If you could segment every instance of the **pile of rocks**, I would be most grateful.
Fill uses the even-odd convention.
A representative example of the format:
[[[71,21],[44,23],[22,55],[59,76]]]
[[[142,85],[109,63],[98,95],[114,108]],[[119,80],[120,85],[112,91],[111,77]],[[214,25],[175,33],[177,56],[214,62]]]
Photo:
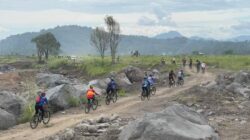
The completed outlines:
[[[123,119],[116,115],[112,115],[111,117],[105,116],[102,115],[102,116],[97,119],[93,120],[91,119],[84,121],[77,125],[73,128],[68,128],[65,130],[53,136],[45,138],[47,140],[78,140],[82,139],[91,140],[117,140],[122,129],[124,125],[126,125],[130,119]]]

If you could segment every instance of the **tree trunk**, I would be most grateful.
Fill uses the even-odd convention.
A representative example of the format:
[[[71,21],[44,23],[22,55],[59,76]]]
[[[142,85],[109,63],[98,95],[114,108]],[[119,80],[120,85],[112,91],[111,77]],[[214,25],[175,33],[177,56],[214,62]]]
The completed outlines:
[[[102,62],[102,67],[104,64],[104,56],[101,56]]]
[[[45,52],[45,59],[48,60],[49,55],[49,51],[47,49]]]

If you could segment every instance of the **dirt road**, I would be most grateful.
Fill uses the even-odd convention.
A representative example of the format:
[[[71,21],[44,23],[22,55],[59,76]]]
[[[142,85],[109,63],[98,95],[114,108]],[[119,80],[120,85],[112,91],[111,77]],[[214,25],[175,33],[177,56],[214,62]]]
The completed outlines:
[[[150,100],[141,101],[138,95],[135,95],[127,97],[120,98],[116,104],[112,104],[108,106],[103,104],[95,111],[90,112],[90,114],[85,114],[84,111],[79,109],[80,108],[68,110],[67,109],[66,114],[59,113],[55,114],[52,118],[49,126],[45,126],[40,124],[37,129],[33,130],[30,128],[29,123],[19,125],[9,130],[4,131],[0,132],[0,140],[30,140],[41,139],[47,136],[52,135],[66,128],[76,124],[80,122],[84,119],[95,118],[99,117],[102,114],[110,115],[115,113],[121,116],[126,116],[133,117],[142,115],[146,112],[155,112],[161,110],[166,107],[166,104],[174,97],[180,94],[183,94],[183,90],[184,91],[195,85],[198,85],[204,82],[214,80],[215,76],[211,73],[201,74],[195,74],[192,72],[188,72],[192,75],[187,78],[183,87],[167,88],[162,88],[158,89],[156,95],[152,96]]]

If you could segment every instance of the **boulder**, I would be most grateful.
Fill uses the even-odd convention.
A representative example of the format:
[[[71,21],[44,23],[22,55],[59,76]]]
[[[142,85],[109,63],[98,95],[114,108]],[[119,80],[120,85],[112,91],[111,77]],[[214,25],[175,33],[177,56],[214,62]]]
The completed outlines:
[[[233,76],[235,77],[234,82],[240,83],[243,84],[249,84],[250,82],[250,73],[244,72],[245,71],[241,71],[237,73]]]
[[[205,140],[209,139],[214,140],[218,140],[219,138],[218,134],[214,132],[214,130],[209,126],[207,121],[199,114],[194,111],[183,105],[175,104],[171,106],[160,112],[156,113],[147,114],[141,119],[136,120],[130,123],[123,129],[119,137],[120,140],[150,140],[154,139],[161,140]]]
[[[70,83],[69,79],[65,78],[63,75],[57,74],[40,73],[39,73],[36,76],[36,82],[38,86],[45,86],[49,88],[50,88],[60,85],[64,84],[68,84]]]
[[[14,126],[16,124],[16,120],[14,115],[9,113],[6,111],[0,108],[0,130],[8,129],[10,127]]]
[[[64,85],[57,86],[53,88],[48,90],[47,93],[47,97],[51,108],[52,107],[53,112],[54,111],[58,111],[70,108],[71,107],[71,103],[69,103],[73,100],[77,100],[81,94],[74,86],[67,84],[62,84]]]
[[[127,66],[129,67],[124,68],[123,72],[125,73],[127,77],[130,81],[131,83],[136,82],[141,82],[144,76],[144,72],[140,69],[136,67],[132,66]]]
[[[111,72],[109,76],[109,77],[113,77],[117,84],[119,90],[120,89],[124,89],[126,91],[130,91],[132,84],[128,78],[125,73],[122,72],[122,73]]]
[[[0,108],[4,110],[5,110],[11,114],[12,114],[17,118],[21,115],[24,108],[25,102],[26,101],[22,98],[10,92],[2,91],[0,91]]]

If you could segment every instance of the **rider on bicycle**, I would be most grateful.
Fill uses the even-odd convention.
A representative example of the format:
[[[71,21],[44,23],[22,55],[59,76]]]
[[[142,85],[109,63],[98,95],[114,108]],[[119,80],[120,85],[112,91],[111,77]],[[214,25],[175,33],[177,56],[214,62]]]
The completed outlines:
[[[95,95],[100,95],[97,93],[96,92],[91,84],[89,88],[87,91],[86,95],[88,100],[88,104],[90,104],[90,101],[95,99]]]
[[[169,74],[169,82],[173,81],[175,84],[175,78],[176,76],[173,70],[171,70]]]
[[[150,88],[154,86],[154,79],[152,74],[150,74],[148,78],[148,80],[150,84]]]
[[[151,82],[149,82],[147,77],[144,77],[144,79],[142,83],[142,90],[147,92],[145,93],[148,95],[149,95],[150,83]]]
[[[184,71],[181,69],[178,73],[177,78],[178,76],[178,81],[182,81],[183,80],[184,82]]]
[[[112,80],[108,83],[106,91],[107,95],[108,94],[115,92],[116,88],[117,90],[117,85],[114,79],[113,78],[109,78]]]
[[[35,114],[37,115],[39,111],[40,110],[42,114],[42,116],[41,116],[43,120],[44,112],[44,106],[48,104],[48,101],[46,97],[45,98],[46,94],[45,91],[42,91],[40,95],[36,98],[35,110]]]

